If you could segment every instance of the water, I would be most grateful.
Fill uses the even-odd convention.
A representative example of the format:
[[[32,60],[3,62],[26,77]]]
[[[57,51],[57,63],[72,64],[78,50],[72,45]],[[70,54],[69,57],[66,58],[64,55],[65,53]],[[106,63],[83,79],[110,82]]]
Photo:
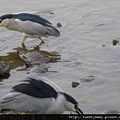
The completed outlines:
[[[76,0],[72,1],[57,0],[59,1],[52,0],[46,1],[38,0],[32,1],[34,0],[24,1],[26,0],[16,1],[12,2],[8,0],[3,0],[5,1],[1,1],[0,8],[0,14],[10,13],[14,13],[27,11],[38,14],[52,22],[55,26],[59,22],[63,26],[59,29],[62,35],[58,38],[52,37],[45,38],[45,44],[41,45],[40,49],[48,52],[57,51],[61,55],[61,59],[57,62],[48,63],[49,68],[47,69],[50,71],[58,71],[56,72],[49,72],[40,76],[50,79],[65,91],[75,97],[79,102],[81,108],[84,113],[103,113],[104,110],[113,109],[120,110],[120,91],[119,87],[120,81],[120,42],[115,46],[112,45],[112,39],[120,40],[120,34],[119,36],[120,28],[120,0],[111,0],[107,1],[103,0]],[[21,38],[21,33],[11,31],[1,28],[0,31],[0,59],[5,61],[11,65],[10,77],[8,79],[4,79],[0,88],[0,98],[4,95],[18,82],[20,78],[26,76],[26,70],[18,70],[24,67],[24,63],[19,57],[16,51],[16,48],[21,46],[20,42]],[[85,83],[81,83],[77,88],[72,88],[71,84],[73,81],[77,81],[81,78],[86,76],[95,76],[95,80],[91,82]],[[27,39],[25,43],[27,49],[33,49],[34,46],[39,44],[40,41],[36,39]]]

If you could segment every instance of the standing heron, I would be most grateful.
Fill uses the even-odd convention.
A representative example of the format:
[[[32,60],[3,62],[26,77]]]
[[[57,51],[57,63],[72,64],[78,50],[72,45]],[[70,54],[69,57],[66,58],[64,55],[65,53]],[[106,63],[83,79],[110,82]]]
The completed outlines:
[[[28,38],[39,38],[44,44],[44,41],[40,38],[43,36],[53,36],[58,37],[60,36],[60,32],[47,20],[37,15],[28,13],[20,13],[18,14],[7,14],[0,16],[0,26],[3,27],[7,28],[7,29],[16,31],[21,32],[22,32],[22,41],[21,41],[24,45],[24,41]]]
[[[37,78],[37,79],[31,77],[27,78],[29,77],[25,78],[23,82],[22,83],[17,85],[12,88],[12,91],[0,99],[0,108],[2,109],[9,110],[13,110],[21,112],[27,112],[43,114],[61,114],[65,112],[66,111],[72,111],[78,113],[79,115],[83,115],[83,113],[79,107],[78,102],[71,96],[66,93],[62,92],[58,92],[51,86],[45,82]]]

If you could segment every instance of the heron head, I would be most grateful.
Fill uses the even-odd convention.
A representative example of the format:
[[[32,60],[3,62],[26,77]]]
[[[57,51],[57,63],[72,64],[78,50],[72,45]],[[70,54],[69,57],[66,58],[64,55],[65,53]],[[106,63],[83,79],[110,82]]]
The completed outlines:
[[[75,112],[80,115],[83,115],[83,113],[81,109],[80,110],[79,105],[77,101],[71,96],[65,93],[62,94],[64,95],[66,100],[65,105],[65,106],[68,111],[72,111]]]
[[[74,108],[77,114],[81,115],[85,115],[84,114],[81,109],[80,109],[78,104],[76,104],[75,103]]]
[[[67,101],[67,104],[66,104],[68,111],[71,111],[77,113],[77,114],[83,116],[81,115],[85,115],[84,114],[80,108],[78,103],[72,103],[71,101]]]
[[[10,19],[13,18],[14,15],[12,14],[6,14],[1,16],[0,17],[0,26],[1,26],[5,27],[8,22],[9,24]]]

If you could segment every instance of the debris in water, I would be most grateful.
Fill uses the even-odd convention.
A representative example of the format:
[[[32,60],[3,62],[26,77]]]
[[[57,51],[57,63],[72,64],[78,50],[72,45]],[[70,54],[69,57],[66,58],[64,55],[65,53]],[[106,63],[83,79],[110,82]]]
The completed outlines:
[[[80,83],[76,82],[72,82],[72,84],[71,84],[73,88],[77,87]]]
[[[94,76],[87,76],[80,79],[80,80],[76,82],[72,82],[71,84],[73,88],[77,87],[80,83],[85,82],[90,82],[94,80],[95,79]]]
[[[82,78],[81,77],[80,82],[90,82],[94,80],[94,76],[87,76]]]
[[[113,42],[113,46],[117,46],[115,45],[120,41],[116,40],[113,40],[112,44]]]

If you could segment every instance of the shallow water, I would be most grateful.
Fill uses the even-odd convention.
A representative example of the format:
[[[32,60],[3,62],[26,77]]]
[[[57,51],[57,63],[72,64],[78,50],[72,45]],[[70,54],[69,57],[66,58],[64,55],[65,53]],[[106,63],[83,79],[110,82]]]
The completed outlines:
[[[49,71],[58,71],[56,72],[49,72],[44,74],[40,74],[40,76],[45,77],[51,80],[68,93],[74,96],[79,102],[81,108],[84,113],[101,113],[106,110],[113,109],[120,110],[120,96],[119,98],[120,92],[119,86],[120,82],[120,42],[115,46],[112,45],[112,39],[120,40],[120,34],[119,36],[120,28],[120,0],[111,0],[107,1],[103,0],[78,0],[70,1],[59,0],[55,1],[55,0],[44,1],[40,0],[31,0],[27,1],[23,0],[17,1],[12,2],[8,0],[3,0],[5,1],[1,1],[0,8],[0,14],[11,13],[23,12],[27,11],[38,14],[52,22],[55,26],[58,22],[62,24],[62,27],[58,28],[61,32],[61,36],[57,38],[53,37],[43,38],[45,40],[45,44],[42,44],[40,50],[42,50],[51,53],[52,51],[56,51],[61,55],[61,59],[56,62],[51,62],[47,64]],[[20,78],[29,75],[25,70],[18,70],[24,68],[24,63],[19,57],[17,53],[16,48],[21,46],[20,39],[21,41],[21,33],[10,31],[4,28],[0,28],[0,59],[5,61],[11,65],[10,78],[2,80],[0,88],[0,98],[4,95],[18,82]],[[84,82],[75,88],[72,88],[71,84],[73,81],[77,81],[81,78],[87,76],[95,76],[95,80],[91,82]],[[27,49],[33,49],[35,45],[38,45],[40,41],[37,39],[27,39],[25,42]]]

